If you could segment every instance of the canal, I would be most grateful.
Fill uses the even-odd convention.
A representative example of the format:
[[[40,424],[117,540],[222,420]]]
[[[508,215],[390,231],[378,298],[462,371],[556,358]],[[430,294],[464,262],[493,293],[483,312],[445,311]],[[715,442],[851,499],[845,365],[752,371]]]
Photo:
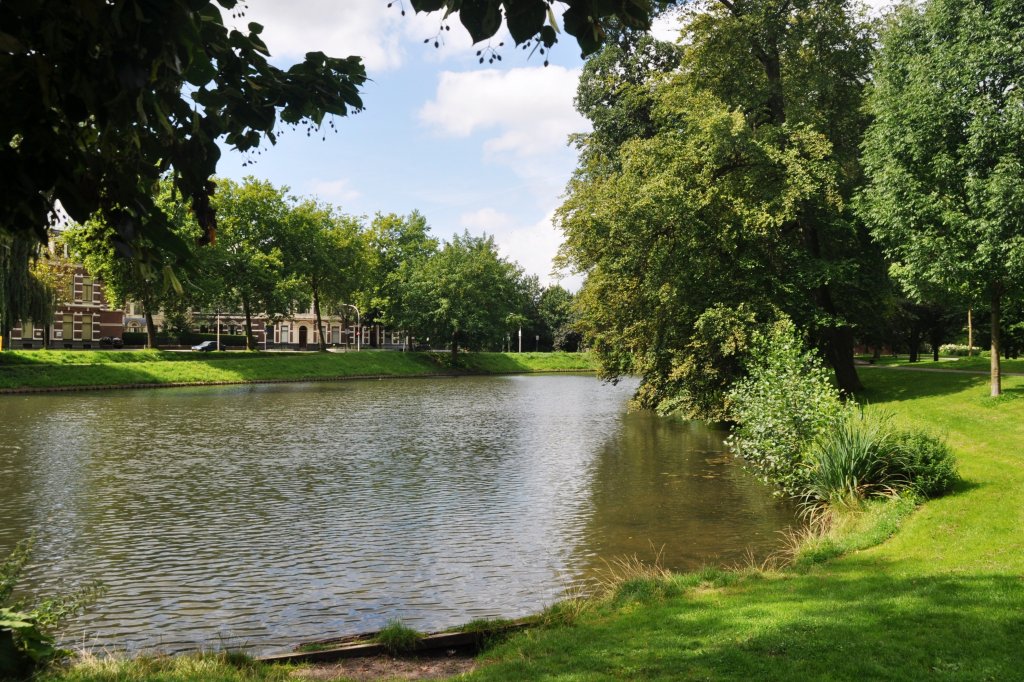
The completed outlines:
[[[589,375],[454,378],[176,389],[0,397],[0,556],[31,534],[37,548],[23,585],[51,593],[94,579],[106,584],[107,593],[62,635],[65,644],[130,652],[235,647],[261,653],[281,650],[300,640],[374,630],[393,618],[422,631],[443,628],[486,617],[515,617],[535,612],[596,575],[611,558],[633,554],[650,561],[658,550],[666,567],[683,571],[709,564],[733,565],[779,548],[779,532],[793,522],[794,510],[780,503],[724,449],[724,432],[626,409],[635,382],[606,385]]]

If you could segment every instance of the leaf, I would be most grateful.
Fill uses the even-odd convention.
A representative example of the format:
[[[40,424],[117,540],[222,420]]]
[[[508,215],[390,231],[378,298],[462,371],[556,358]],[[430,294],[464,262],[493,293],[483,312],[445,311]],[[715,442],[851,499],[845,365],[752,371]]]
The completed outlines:
[[[484,40],[492,36],[499,30],[501,23],[501,15],[498,0],[477,0],[463,4],[460,14],[460,21],[469,32],[474,43]]]

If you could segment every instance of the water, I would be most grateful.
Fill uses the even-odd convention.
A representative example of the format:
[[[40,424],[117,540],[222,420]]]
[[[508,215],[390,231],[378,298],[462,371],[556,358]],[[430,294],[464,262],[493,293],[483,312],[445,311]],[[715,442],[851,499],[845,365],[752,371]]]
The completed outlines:
[[[109,591],[63,634],[66,644],[129,652],[233,646],[269,653],[303,640],[373,630],[395,618],[421,631],[450,627],[476,618],[525,616],[558,599],[567,587],[590,579],[606,560],[629,553],[652,560],[658,547],[666,567],[683,570],[711,563],[736,564],[750,551],[762,556],[779,546],[778,531],[793,521],[792,510],[778,503],[722,448],[722,432],[625,409],[635,384],[606,385],[589,376],[514,376],[151,390],[86,394],[0,397],[0,556],[32,533],[38,546],[25,582],[30,588],[52,593],[97,578]]]

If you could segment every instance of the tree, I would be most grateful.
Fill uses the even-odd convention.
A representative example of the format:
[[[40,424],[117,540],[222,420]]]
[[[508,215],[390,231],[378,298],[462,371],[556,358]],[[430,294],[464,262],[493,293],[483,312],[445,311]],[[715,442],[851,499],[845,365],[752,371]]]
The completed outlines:
[[[172,271],[181,256],[177,251],[140,237],[138,242],[149,254],[148,259],[127,259],[117,248],[117,230],[98,217],[66,230],[64,234],[73,257],[84,265],[87,272],[103,281],[106,295],[115,307],[123,306],[130,300],[142,305],[147,327],[147,346],[154,349],[158,343],[154,314],[165,308],[188,309],[208,298],[217,285],[202,285],[197,281],[215,274],[210,268],[196,267],[180,278]],[[162,221],[171,228],[176,239],[195,248],[201,229],[171,183],[163,182],[156,186],[157,193],[152,202]]]
[[[577,351],[581,341],[579,333],[576,329],[576,317],[573,309],[574,295],[567,290],[556,284],[543,289],[538,304],[539,313],[549,337],[548,341],[554,350]]]
[[[49,312],[45,320],[37,320],[44,325],[44,347],[49,347],[53,317],[58,308],[65,303],[70,301],[76,267],[74,262],[65,255],[65,239],[61,236],[56,236],[31,265],[31,276],[35,278],[49,296],[47,308]]]
[[[588,101],[612,101],[595,93],[603,89],[629,92],[632,110],[644,110],[647,122],[639,128],[619,124],[603,115],[594,119],[595,131],[581,139],[585,151],[556,218],[567,235],[562,257],[589,277],[579,298],[581,322],[609,377],[635,371],[645,378],[639,397],[646,406],[675,404],[692,416],[720,417],[697,383],[683,380],[694,354],[712,346],[697,323],[708,310],[745,308],[761,323],[786,313],[822,348],[842,388],[848,392],[861,388],[853,363],[853,321],[872,314],[870,301],[878,295],[866,274],[881,257],[846,204],[858,182],[857,142],[866,122],[858,107],[871,55],[871,31],[839,0],[742,0],[704,4],[705,11],[692,13],[679,52],[679,68],[671,76],[656,68],[642,85],[604,76],[633,73],[634,66],[586,68],[579,88]],[[728,383],[742,367],[723,356],[721,381]],[[706,331],[727,327],[708,319]],[[711,393],[725,395],[720,385]]]
[[[322,309],[333,310],[356,292],[359,288],[363,265],[362,258],[364,251],[361,239],[359,222],[353,218],[339,214],[332,206],[307,199],[291,207],[286,214],[279,243],[287,273],[302,283],[311,300],[319,337],[319,349],[326,352],[326,340],[322,318]]]
[[[247,348],[256,348],[252,325],[252,315],[261,313],[272,319],[290,313],[298,293],[297,282],[287,274],[280,242],[283,238],[290,208],[286,196],[287,188],[276,188],[268,182],[249,177],[241,185],[227,180],[219,180],[214,202],[218,217],[219,229],[213,257],[221,280],[223,298],[230,308],[241,309],[244,316]]]
[[[364,236],[366,271],[363,290],[359,296],[360,303],[368,321],[376,321],[391,327],[406,327],[411,314],[406,299],[406,286],[413,273],[437,250],[438,241],[430,235],[430,228],[424,216],[416,211],[406,216],[376,214]]]
[[[14,324],[20,320],[31,320],[39,324],[48,324],[52,321],[55,305],[55,295],[45,279],[41,279],[32,263],[37,263],[41,256],[42,246],[24,239],[0,239],[0,334],[5,348],[9,346],[10,331]]]
[[[1013,0],[931,0],[923,6],[907,4],[898,8],[885,32],[868,106],[874,120],[864,140],[864,163],[868,178],[859,207],[893,262],[892,273],[915,299],[923,301],[929,288],[937,288],[969,301],[980,298],[988,303],[991,320],[991,395],[1000,395],[1001,313],[1006,297],[1020,291],[1024,273],[1024,121],[1024,57],[1018,48],[1024,41],[1024,6]]]
[[[246,31],[227,28],[221,10],[240,15],[243,6],[236,0],[109,0],[5,0],[0,6],[0,88],[6,95],[0,105],[0,232],[45,243],[59,201],[71,219],[81,224],[95,217],[110,228],[91,236],[108,240],[119,255],[160,263],[167,252],[181,261],[194,254],[154,205],[154,187],[165,172],[191,207],[207,243],[215,238],[216,220],[211,200],[220,140],[243,152],[276,140],[278,120],[294,126],[307,125],[307,135],[320,126],[325,116],[342,116],[363,107],[358,91],[367,78],[360,57],[334,58],[315,51],[285,71],[271,65],[259,24],[249,23]],[[553,9],[543,0],[412,0],[413,9],[457,14],[476,42],[495,35],[504,19],[517,45],[534,40],[550,48],[559,31]],[[642,28],[650,24],[649,0],[625,0],[614,4],[567,0],[561,24],[587,54],[599,46],[611,20]]]
[[[523,302],[519,294],[522,271],[518,266],[500,257],[492,236],[473,237],[467,232],[455,236],[411,274],[406,290],[409,329],[420,338],[431,337],[450,340],[452,365],[457,365],[457,353],[461,343],[474,350],[489,343],[497,345],[504,337],[510,316],[521,314]]]

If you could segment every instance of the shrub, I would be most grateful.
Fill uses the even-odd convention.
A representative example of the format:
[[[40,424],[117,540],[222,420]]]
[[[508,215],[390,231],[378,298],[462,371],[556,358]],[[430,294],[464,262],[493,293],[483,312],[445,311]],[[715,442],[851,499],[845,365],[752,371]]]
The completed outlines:
[[[736,383],[728,395],[734,425],[728,442],[765,482],[776,484],[788,495],[799,496],[804,492],[809,448],[821,433],[844,418],[846,411],[839,394],[817,354],[804,348],[792,322],[784,318],[764,332],[755,332],[748,364],[748,376]]]
[[[803,497],[808,504],[815,506],[826,504],[833,507],[855,507],[862,500],[875,495],[893,493],[901,486],[892,464],[896,445],[896,435],[891,426],[889,417],[867,417],[862,410],[848,410],[845,418],[832,425],[817,436],[810,450],[810,460]]]
[[[940,355],[947,356],[954,356],[959,357],[971,355],[980,356],[983,349],[976,346],[973,347],[973,353],[969,352],[972,350],[965,344],[944,344],[939,347]]]
[[[922,431],[902,431],[894,434],[891,467],[894,473],[902,478],[908,486],[924,497],[935,497],[949,491],[959,479],[956,460],[947,444],[941,439]]]

